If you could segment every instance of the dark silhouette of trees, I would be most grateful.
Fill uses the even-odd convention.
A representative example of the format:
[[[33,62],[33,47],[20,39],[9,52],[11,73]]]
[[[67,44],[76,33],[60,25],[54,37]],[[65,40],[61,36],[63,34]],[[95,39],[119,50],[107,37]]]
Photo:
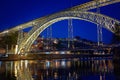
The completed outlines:
[[[12,45],[16,45],[17,44],[17,40],[18,34],[17,32],[13,33],[7,34],[6,35],[1,37],[0,42],[0,48],[4,48],[5,50],[7,44],[9,46],[9,50],[10,49]]]

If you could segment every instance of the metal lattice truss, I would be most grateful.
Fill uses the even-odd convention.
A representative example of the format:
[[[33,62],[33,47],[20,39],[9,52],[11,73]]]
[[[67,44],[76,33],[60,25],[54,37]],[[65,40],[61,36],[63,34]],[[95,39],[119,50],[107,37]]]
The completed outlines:
[[[23,38],[25,39],[20,40],[18,49],[18,53],[19,53],[23,50],[28,51],[30,47],[35,40],[41,32],[45,29],[50,25],[56,22],[66,19],[79,19],[91,22],[93,23],[102,25],[103,27],[109,30],[114,33],[115,33],[116,29],[115,24],[120,24],[120,22],[119,21],[106,16],[95,13],[89,12],[85,12],[92,9],[94,9],[98,6],[96,6],[96,1],[94,0],[89,2],[88,2],[84,4],[82,4],[78,6],[73,7],[64,11],[60,12],[47,16],[39,18],[23,24],[16,26],[14,28],[1,32],[0,35],[2,35],[6,33],[6,32],[8,33],[18,31],[21,29],[27,28],[31,26],[33,26],[32,30]],[[99,2],[99,7],[100,7],[120,2],[120,0],[97,0],[98,4]]]
[[[78,19],[88,21],[93,23],[102,25],[103,27],[114,33],[116,30],[115,26],[113,25],[118,24],[120,24],[120,21],[118,21],[114,19],[107,16],[91,12],[87,12],[75,11],[64,11],[66,12],[62,12],[54,14],[50,16],[47,16],[40,20],[36,22],[32,23],[33,27],[31,31],[29,31],[29,32],[22,41],[20,45],[19,44],[19,48],[18,52],[19,54],[21,50],[29,51],[30,47],[32,44],[36,39],[42,31],[43,31],[48,27],[56,22],[67,19]]]
[[[99,7],[101,7],[112,4],[120,2],[120,0],[97,0],[92,0],[92,1],[79,5],[71,8],[68,10],[77,10],[86,11],[97,8],[96,4],[96,1],[97,1],[97,2],[99,5]]]
[[[93,9],[94,9],[98,6],[96,6],[96,1],[94,0],[89,2],[73,7],[66,10],[64,11],[87,11]],[[41,20],[45,18],[43,17],[36,19],[26,23],[16,26],[14,28],[1,32],[0,35],[7,33],[5,32],[11,33],[9,32],[14,32],[19,30],[22,29],[32,26],[34,22],[39,22],[37,21]],[[120,0],[97,0],[98,4],[99,2],[99,7],[100,7],[112,4],[120,2]],[[46,15],[45,17],[47,17]],[[59,12],[58,11],[58,13],[59,13]]]

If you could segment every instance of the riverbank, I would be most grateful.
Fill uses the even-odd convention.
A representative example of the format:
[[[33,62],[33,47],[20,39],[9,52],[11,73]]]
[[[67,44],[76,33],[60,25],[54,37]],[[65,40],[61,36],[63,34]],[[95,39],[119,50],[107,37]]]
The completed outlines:
[[[91,55],[85,54],[87,55],[79,54],[20,54],[22,55],[16,54],[9,54],[5,57],[1,57],[0,60],[3,61],[9,61],[22,60],[42,60],[49,59],[47,60],[56,59],[64,59],[77,58],[88,59],[99,58],[97,57],[102,58],[112,58],[112,55],[107,54],[105,55],[106,54],[101,55],[103,54],[99,55]]]

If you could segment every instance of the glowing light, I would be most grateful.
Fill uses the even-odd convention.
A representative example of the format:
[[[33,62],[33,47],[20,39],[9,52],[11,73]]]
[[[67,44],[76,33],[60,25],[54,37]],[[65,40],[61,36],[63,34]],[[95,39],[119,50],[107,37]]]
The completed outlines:
[[[46,68],[49,68],[50,66],[50,62],[48,60],[46,63]]]
[[[45,54],[50,54],[50,52],[45,52]]]
[[[56,71],[54,74],[54,78],[57,79],[58,77],[58,73]]]
[[[59,54],[59,51],[56,51],[55,54]]]
[[[65,52],[63,51],[61,51],[61,54],[65,54]]]
[[[7,30],[2,33],[8,33],[10,31]]]
[[[69,60],[67,63],[67,67],[71,67],[71,62]]]
[[[16,61],[14,65],[15,71],[15,77],[17,77],[17,72],[18,74],[17,67],[17,63]]]
[[[70,51],[67,51],[67,54],[70,54]]]
[[[25,66],[27,69],[28,64],[28,60],[25,60]]]
[[[15,54],[17,54],[18,49],[18,45],[16,45],[15,48]]]
[[[65,61],[62,61],[61,64],[62,67],[65,67],[66,66]]]
[[[58,68],[60,67],[60,62],[56,60],[55,63],[55,67]]]
[[[54,40],[54,44],[58,44],[58,41],[56,40]]]

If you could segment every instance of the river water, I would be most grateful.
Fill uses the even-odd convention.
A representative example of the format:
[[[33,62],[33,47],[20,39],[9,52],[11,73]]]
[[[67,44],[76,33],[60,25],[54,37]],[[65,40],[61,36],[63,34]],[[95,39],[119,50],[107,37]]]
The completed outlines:
[[[30,60],[12,61],[0,61],[0,80],[119,80],[120,78],[119,79],[120,64],[118,63],[113,63],[113,60],[111,59],[96,59],[90,60],[72,59],[56,59],[52,60]]]

